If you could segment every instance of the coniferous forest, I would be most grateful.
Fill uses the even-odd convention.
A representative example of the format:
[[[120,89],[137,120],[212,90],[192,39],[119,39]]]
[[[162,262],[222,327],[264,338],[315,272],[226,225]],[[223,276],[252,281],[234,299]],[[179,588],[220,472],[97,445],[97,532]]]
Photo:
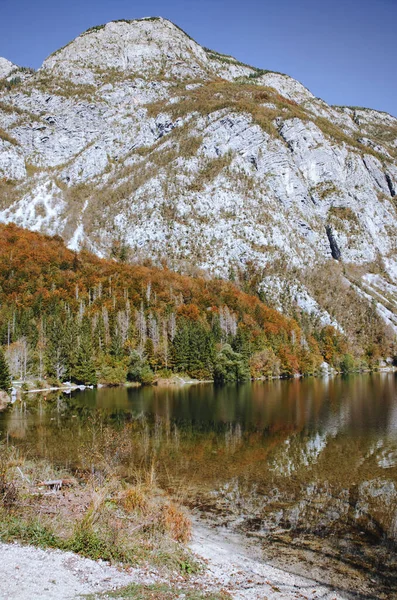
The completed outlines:
[[[0,340],[13,378],[22,381],[46,381],[52,384],[69,381],[79,384],[94,385],[98,383],[116,385],[127,381],[148,384],[176,373],[203,380],[213,379],[217,382],[244,381],[253,378],[317,373],[324,361],[341,371],[352,369],[357,363],[344,336],[331,327],[314,327],[306,320],[303,329],[295,319],[288,318],[266,305],[256,296],[244,293],[236,283],[215,279],[183,276],[162,268],[125,264],[121,261],[101,259],[84,250],[78,253],[68,250],[59,236],[51,237],[28,231],[13,225],[0,225]]]

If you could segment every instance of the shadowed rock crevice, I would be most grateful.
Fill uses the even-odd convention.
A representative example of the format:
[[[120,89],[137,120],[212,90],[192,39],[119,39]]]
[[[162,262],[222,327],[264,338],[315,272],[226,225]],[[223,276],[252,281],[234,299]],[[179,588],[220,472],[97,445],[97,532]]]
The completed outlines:
[[[341,260],[341,252],[339,248],[333,233],[331,226],[327,225],[326,228],[326,232],[329,242],[331,250],[332,257],[336,260]]]
[[[390,191],[390,194],[392,198],[396,196],[396,192],[392,181],[390,176],[387,172],[385,175],[385,176],[388,187]]]

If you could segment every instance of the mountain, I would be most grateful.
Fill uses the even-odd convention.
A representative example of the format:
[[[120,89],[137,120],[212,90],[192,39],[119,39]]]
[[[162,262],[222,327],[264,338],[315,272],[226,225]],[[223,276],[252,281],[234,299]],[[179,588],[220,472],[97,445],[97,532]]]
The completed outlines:
[[[46,59],[37,73],[18,68],[7,71],[8,62],[0,61],[0,220],[45,233],[61,235],[70,249],[86,248],[102,257],[117,257],[118,251],[131,261],[149,260],[186,273],[203,272],[234,280],[310,328],[332,324],[368,355],[381,335],[393,342],[397,329],[396,193],[397,189],[397,118],[365,107],[331,107],[291,77],[242,64],[234,58],[202,47],[175,25],[162,17],[131,21],[120,21],[94,27]]]

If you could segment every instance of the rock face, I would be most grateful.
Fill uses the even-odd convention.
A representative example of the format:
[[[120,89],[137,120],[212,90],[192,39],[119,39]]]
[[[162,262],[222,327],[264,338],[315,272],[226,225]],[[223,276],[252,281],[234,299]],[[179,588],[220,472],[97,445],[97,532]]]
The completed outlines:
[[[14,64],[7,60],[7,59],[0,57],[0,79],[2,79],[8,77],[12,71],[16,68],[17,68]]]
[[[165,260],[172,269],[197,267],[225,277],[248,268],[263,272],[260,285],[264,293],[286,310],[289,305],[316,306],[315,317],[332,323],[334,318],[302,273],[315,272],[330,264],[355,265],[355,275],[345,272],[338,280],[362,299],[373,301],[388,327],[397,331],[396,261],[397,119],[387,114],[362,108],[330,107],[289,76],[249,67],[229,56],[205,49],[172,23],[159,17],[134,21],[123,21],[92,28],[46,59],[41,69],[34,74],[21,70],[12,75],[21,81],[0,88],[0,191],[2,200],[0,219],[64,237],[71,249],[84,245],[100,255],[108,257],[115,242],[123,243],[133,259]],[[0,58],[0,77],[7,77],[15,66]],[[294,286],[287,285],[293,273]]]

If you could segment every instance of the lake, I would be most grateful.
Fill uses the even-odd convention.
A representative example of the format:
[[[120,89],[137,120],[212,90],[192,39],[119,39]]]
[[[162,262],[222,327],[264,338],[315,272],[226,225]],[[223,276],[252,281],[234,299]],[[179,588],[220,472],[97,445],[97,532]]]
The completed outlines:
[[[241,534],[268,562],[291,571],[312,576],[355,598],[397,598],[397,375],[377,373],[342,377],[261,382],[237,386],[216,387],[210,384],[180,387],[110,388],[48,395],[28,394],[9,411],[0,415],[0,432],[3,441],[17,446],[34,458],[45,458],[58,465],[76,469],[90,469],[104,476],[114,473],[133,480],[150,474],[163,487],[215,526]]]

